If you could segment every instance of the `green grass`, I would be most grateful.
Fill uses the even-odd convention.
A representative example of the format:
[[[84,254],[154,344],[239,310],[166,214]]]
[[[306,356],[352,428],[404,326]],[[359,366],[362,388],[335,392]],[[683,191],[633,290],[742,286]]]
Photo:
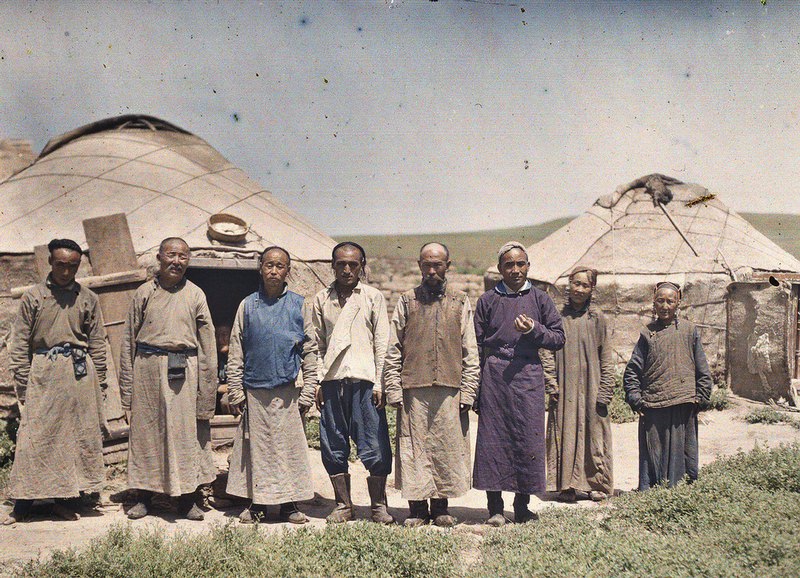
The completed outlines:
[[[230,523],[200,535],[181,534],[168,538],[162,530],[119,525],[84,549],[57,551],[52,557],[7,570],[18,576],[45,578],[60,576],[394,576],[488,577],[505,576],[800,576],[800,443],[773,449],[759,448],[721,459],[702,469],[698,482],[625,494],[598,508],[546,508],[538,522],[489,530],[481,538],[460,529],[445,532],[382,526],[365,522],[265,534],[256,527],[245,528]]]

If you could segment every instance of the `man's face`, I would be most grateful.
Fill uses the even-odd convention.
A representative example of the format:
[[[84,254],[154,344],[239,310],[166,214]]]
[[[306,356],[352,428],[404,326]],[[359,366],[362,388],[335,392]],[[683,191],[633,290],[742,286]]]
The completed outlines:
[[[664,324],[667,325],[673,322],[675,318],[679,302],[678,292],[674,289],[669,287],[663,287],[656,292],[654,299],[654,306],[657,318]]]
[[[281,251],[276,249],[268,251],[263,257],[260,271],[265,290],[273,292],[277,292],[282,290],[287,276],[290,270],[289,258]]]
[[[423,281],[428,287],[433,288],[441,287],[444,282],[451,263],[448,259],[444,248],[437,244],[433,244],[424,248],[420,254],[418,265],[421,272]]]
[[[48,261],[51,266],[51,278],[56,285],[63,287],[69,285],[74,279],[81,261],[81,254],[74,250],[63,248],[56,248],[51,254]]]
[[[181,281],[188,267],[190,256],[189,248],[185,243],[175,240],[166,243],[161,251],[157,255],[157,259],[159,263],[159,278],[164,281],[169,285],[173,285]]]
[[[505,285],[513,291],[517,291],[523,287],[525,283],[529,269],[529,264],[527,256],[525,252],[518,248],[514,248],[504,254],[500,260],[499,267]]]
[[[345,246],[338,249],[335,254],[332,266],[334,271],[336,284],[341,287],[347,289],[353,289],[358,283],[360,274],[362,270],[361,253],[356,247]]]

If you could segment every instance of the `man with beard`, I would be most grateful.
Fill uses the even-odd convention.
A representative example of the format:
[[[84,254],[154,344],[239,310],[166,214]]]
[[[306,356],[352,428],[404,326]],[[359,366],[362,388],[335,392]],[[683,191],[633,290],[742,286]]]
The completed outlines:
[[[68,504],[67,499],[78,497],[80,493],[98,493],[105,481],[101,429],[105,427],[102,411],[102,393],[106,377],[106,334],[97,295],[74,280],[82,257],[82,250],[73,240],[55,239],[48,244],[51,271],[44,283],[38,284],[23,295],[19,314],[15,321],[9,346],[9,368],[14,377],[21,418],[8,495],[16,500],[14,509],[2,523],[11,524],[26,519],[35,499],[56,498],[52,512],[67,520],[76,520],[80,517]]]
[[[436,526],[451,527],[456,521],[448,512],[448,499],[461,496],[471,488],[469,428],[468,414],[476,395],[480,370],[471,304],[466,294],[447,287],[446,274],[451,264],[448,248],[443,244],[434,242],[421,247],[418,263],[422,276],[422,284],[401,296],[394,311],[385,365],[384,384],[387,403],[398,409],[398,435],[396,459],[396,486],[409,502],[410,514],[404,524],[410,527],[419,526],[432,519]]]
[[[136,291],[126,322],[120,361],[120,385],[122,404],[129,416],[128,487],[139,490],[140,500],[127,512],[130,519],[146,517],[153,492],[180,497],[179,512],[191,520],[203,520],[203,512],[195,502],[195,492],[199,485],[212,482],[217,476],[211,452],[209,419],[214,416],[217,382],[217,358],[214,328],[204,292],[184,277],[191,253],[186,242],[179,238],[168,238],[161,242],[158,254],[159,272],[153,280],[143,285]]]
[[[370,474],[367,479],[373,522],[392,524],[395,520],[387,511],[385,487],[387,477],[391,470],[391,449],[381,384],[389,330],[385,300],[380,291],[360,281],[365,275],[366,259],[362,246],[352,242],[343,242],[333,248],[332,265],[336,281],[316,295],[313,303],[312,320],[319,356],[319,382],[315,397],[321,413],[320,432],[322,462],[330,477],[336,500],[336,507],[327,518],[328,523],[341,523],[352,519],[353,515],[348,468],[351,439],[355,442],[359,458]]]

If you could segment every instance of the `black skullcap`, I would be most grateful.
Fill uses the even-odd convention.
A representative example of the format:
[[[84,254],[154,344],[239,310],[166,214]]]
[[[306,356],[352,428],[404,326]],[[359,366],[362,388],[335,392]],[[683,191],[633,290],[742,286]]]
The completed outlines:
[[[49,242],[47,246],[50,253],[52,254],[54,250],[61,248],[71,250],[83,255],[83,251],[79,245],[74,241],[70,239],[54,239]]]

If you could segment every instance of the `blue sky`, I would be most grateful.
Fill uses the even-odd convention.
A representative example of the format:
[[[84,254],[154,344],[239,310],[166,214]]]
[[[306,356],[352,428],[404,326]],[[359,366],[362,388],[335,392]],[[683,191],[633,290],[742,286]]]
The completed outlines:
[[[619,184],[654,171],[707,186],[737,211],[800,212],[797,180],[800,162],[800,11],[793,2],[590,2],[417,1],[333,2],[9,2],[0,3],[0,137],[28,138],[39,151],[49,138],[97,119],[135,112],[161,117],[201,136],[296,211],[330,234],[462,231],[524,225],[578,213]]]

